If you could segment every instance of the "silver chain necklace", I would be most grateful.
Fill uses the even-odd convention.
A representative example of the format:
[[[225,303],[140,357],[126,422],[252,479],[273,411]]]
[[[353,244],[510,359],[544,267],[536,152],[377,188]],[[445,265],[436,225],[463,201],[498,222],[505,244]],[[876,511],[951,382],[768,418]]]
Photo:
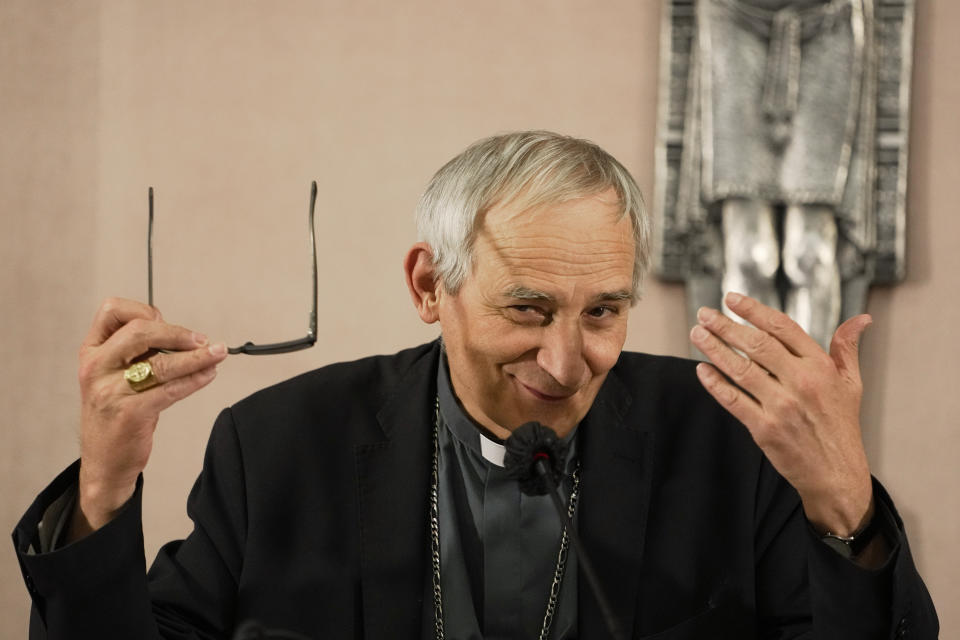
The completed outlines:
[[[439,512],[438,498],[439,492],[439,427],[440,423],[439,402],[438,397],[435,402],[435,417],[432,436],[432,460],[429,516],[433,580],[434,614],[435,640],[445,640],[443,621],[442,593],[440,567]],[[539,640],[548,640],[567,564],[569,541],[567,527],[564,525],[555,569],[540,633]],[[568,505],[567,516],[571,522],[575,513],[579,494],[579,463],[572,474],[573,484]]]

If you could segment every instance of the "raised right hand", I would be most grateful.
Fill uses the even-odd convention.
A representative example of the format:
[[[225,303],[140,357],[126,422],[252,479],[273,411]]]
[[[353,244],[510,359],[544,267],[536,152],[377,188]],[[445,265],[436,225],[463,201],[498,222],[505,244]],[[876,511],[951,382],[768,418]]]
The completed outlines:
[[[164,322],[159,311],[152,307],[136,301],[112,298],[102,303],[79,353],[79,378],[82,402],[80,444],[79,498],[71,525],[69,539],[74,540],[106,524],[134,492],[138,475],[146,465],[152,448],[154,431],[161,411],[210,383],[216,375],[216,365],[227,357],[224,344],[209,344],[207,338],[201,334]],[[148,359],[159,384],[139,393],[133,390],[124,377],[124,371],[132,362]]]

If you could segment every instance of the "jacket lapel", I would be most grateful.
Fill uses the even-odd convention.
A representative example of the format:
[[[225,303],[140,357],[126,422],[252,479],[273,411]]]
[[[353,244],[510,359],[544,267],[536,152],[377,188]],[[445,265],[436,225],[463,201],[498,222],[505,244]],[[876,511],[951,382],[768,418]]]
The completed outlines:
[[[629,424],[625,419],[633,401],[631,395],[612,370],[585,420],[581,425],[582,468],[580,516],[578,530],[618,624],[626,637],[633,629],[652,477],[653,433],[645,407],[633,407]],[[578,577],[579,619],[580,637],[587,638],[609,638],[601,611],[582,570]]]
[[[361,538],[361,584],[364,636],[369,639],[390,638],[419,638],[421,634],[429,540],[427,529],[430,453],[436,376],[439,348],[435,347],[421,358],[392,385],[392,395],[377,414],[384,437],[356,445],[355,449]]]

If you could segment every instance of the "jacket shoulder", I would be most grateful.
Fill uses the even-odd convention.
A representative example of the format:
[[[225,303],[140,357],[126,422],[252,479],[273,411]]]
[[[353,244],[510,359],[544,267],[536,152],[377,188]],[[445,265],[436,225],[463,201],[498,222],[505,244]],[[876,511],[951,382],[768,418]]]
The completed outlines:
[[[663,440],[692,441],[723,441],[752,452],[757,452],[748,431],[705,390],[696,374],[697,361],[684,358],[629,352],[623,352],[613,371],[619,383],[624,385],[632,396],[631,413],[641,421],[649,421]]]
[[[295,398],[305,396],[343,399],[342,393],[349,393],[352,397],[376,395],[380,387],[391,386],[409,374],[411,369],[434,357],[439,348],[436,341],[400,351],[395,354],[370,356],[350,361],[333,363],[298,375],[260,390],[233,405],[233,410],[244,411],[254,410],[261,406],[274,406],[279,402],[288,402]]]
[[[655,401],[659,399],[674,399],[680,397],[705,402],[713,401],[700,384],[696,374],[696,367],[699,362],[691,359],[669,356],[623,351],[613,371],[626,386],[635,392],[641,393],[646,402]]]
[[[321,425],[376,423],[376,412],[410,379],[435,374],[435,365],[439,357],[439,343],[435,341],[389,355],[371,356],[352,361],[330,364],[299,375],[256,392],[233,405],[229,410],[242,439],[243,433],[269,426],[274,436],[285,437],[290,431],[315,430]]]

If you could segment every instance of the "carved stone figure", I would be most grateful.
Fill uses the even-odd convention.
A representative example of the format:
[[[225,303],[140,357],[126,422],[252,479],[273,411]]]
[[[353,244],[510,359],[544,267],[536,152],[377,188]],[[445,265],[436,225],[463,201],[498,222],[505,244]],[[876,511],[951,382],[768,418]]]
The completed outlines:
[[[903,234],[909,75],[913,8],[911,0],[668,0],[664,6],[656,213],[658,218],[657,270],[663,277],[687,282],[690,319],[700,305],[718,306],[724,292],[740,291],[787,312],[826,348],[839,321],[862,311],[870,282],[895,282],[903,277]]]

